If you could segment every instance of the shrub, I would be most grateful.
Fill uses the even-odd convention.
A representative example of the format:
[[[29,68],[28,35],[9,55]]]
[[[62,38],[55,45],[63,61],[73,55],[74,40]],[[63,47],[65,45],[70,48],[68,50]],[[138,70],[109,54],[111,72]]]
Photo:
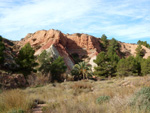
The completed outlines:
[[[56,79],[56,81],[62,81],[62,79],[61,74],[62,76],[63,72],[64,74],[67,68],[63,59],[63,57],[57,56],[59,57],[54,56],[52,57],[51,53],[46,51],[45,49],[38,57],[38,60],[40,64],[39,71],[40,71],[45,75],[50,75],[48,74],[52,75],[50,76],[53,83]]]
[[[96,101],[97,104],[101,104],[105,102],[108,102],[110,100],[110,96],[101,96],[97,98]]]
[[[92,88],[94,86],[90,83],[81,81],[79,82],[78,82],[72,85],[71,87],[73,90],[73,95],[76,96],[82,93],[87,93],[91,91],[92,91]]]
[[[46,76],[43,75],[39,73],[40,74],[32,74],[28,76],[27,80],[29,85],[33,87],[43,86],[49,83],[50,81],[50,75]]]
[[[9,113],[25,113],[25,111],[21,109],[17,110],[16,111],[15,109],[8,112]]]
[[[76,83],[70,87],[74,88],[72,89],[91,89],[93,87],[92,84],[83,82],[79,82],[77,83]]]
[[[133,100],[131,101],[131,105],[138,109],[138,110],[142,110],[143,112],[143,110],[147,112],[148,111],[150,110],[150,87],[144,87],[136,93],[135,94]]]

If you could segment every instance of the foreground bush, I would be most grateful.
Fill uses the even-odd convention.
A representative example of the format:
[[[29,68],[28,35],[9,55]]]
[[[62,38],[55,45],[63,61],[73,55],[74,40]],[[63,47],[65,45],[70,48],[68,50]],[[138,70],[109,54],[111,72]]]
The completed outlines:
[[[23,91],[16,89],[18,90],[14,90],[4,91],[4,92],[0,94],[0,113],[16,113],[20,112],[18,113],[28,112],[29,108],[30,110],[32,106],[32,101],[26,96],[28,95],[25,95]]]
[[[147,112],[150,111],[150,87],[145,87],[143,88],[136,93],[135,96],[132,101],[131,104],[132,105],[137,109],[143,111]]]
[[[27,81],[29,85],[29,86],[34,87],[43,86],[49,83],[50,81],[50,77],[49,76],[45,76],[39,73],[37,74],[32,74],[28,76]]]
[[[97,98],[96,102],[97,104],[101,104],[105,102],[108,102],[110,100],[110,96],[101,96]]]

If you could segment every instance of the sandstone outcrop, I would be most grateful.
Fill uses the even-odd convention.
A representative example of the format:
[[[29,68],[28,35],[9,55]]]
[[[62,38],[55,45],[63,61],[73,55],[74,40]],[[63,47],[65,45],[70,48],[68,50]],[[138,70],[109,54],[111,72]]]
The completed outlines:
[[[101,52],[101,47],[99,39],[95,37],[90,35],[77,33],[73,34],[65,34],[60,31],[51,29],[47,31],[45,30],[38,31],[32,34],[33,33],[30,33],[23,39],[17,44],[21,47],[27,43],[30,43],[33,48],[34,46],[35,52],[36,50],[35,55],[39,55],[43,50],[49,50],[54,51],[55,55],[57,53],[58,57],[59,55],[65,58],[64,59],[64,60],[69,70],[71,70],[74,64],[74,63],[71,57],[70,58],[71,54],[76,53],[78,54],[80,58],[88,58],[84,60],[88,61],[94,68],[95,65],[93,61],[96,57],[99,52]],[[120,49],[120,50],[126,58],[127,57],[131,55],[135,56],[136,55],[135,50],[137,48],[137,44],[131,44],[119,42],[121,46]],[[144,58],[147,58],[149,55],[150,57],[150,49],[146,48],[147,47],[142,46],[145,51],[145,55]],[[119,56],[121,57],[120,54]]]
[[[120,50],[123,54],[124,53],[125,56],[127,57],[131,55],[134,56],[136,56],[136,48],[139,46],[137,44],[123,43],[120,42],[121,48],[120,46]],[[146,46],[142,46],[142,50],[143,48],[145,52],[145,54],[143,58],[148,58],[150,55],[150,49],[145,47]]]
[[[74,64],[74,63],[71,57],[70,56],[71,54],[76,53],[78,54],[80,58],[85,57],[90,57],[97,53],[98,53],[101,51],[100,44],[98,39],[92,36],[85,34],[71,34],[73,35],[65,34],[61,33],[60,31],[51,29],[47,31],[45,30],[38,31],[32,34],[31,33],[29,34],[23,39],[19,42],[18,41],[18,46],[19,44],[21,48],[23,46],[27,43],[30,43],[31,45],[35,50],[35,55],[39,55],[43,50],[49,50],[58,56],[62,56],[63,57],[66,64],[69,70],[71,70]]]
[[[30,43],[31,45],[35,50],[35,55],[39,55],[43,50],[51,51],[51,53],[57,56],[62,56],[68,68],[68,70],[69,72],[72,68],[74,64],[74,62],[71,56],[71,54],[75,53],[79,55],[79,57],[84,59],[84,60],[89,62],[93,67],[96,66],[93,60],[96,59],[97,54],[102,50],[101,48],[100,39],[90,35],[78,33],[72,34],[65,34],[60,31],[52,29],[50,30],[41,30],[34,33],[31,33],[27,34],[27,36],[20,41],[16,42],[12,42],[15,46],[17,52],[19,47],[22,48],[26,43]],[[122,55],[126,57],[131,56],[129,55],[135,56],[136,54],[135,49],[137,48],[137,44],[132,44],[119,42],[120,44],[120,50],[123,54]],[[16,54],[11,54],[12,50],[10,45],[5,52],[7,52],[7,56],[10,56],[6,59],[13,59],[13,55],[15,55]],[[145,50],[145,54],[144,58],[148,58],[150,55],[150,49],[149,49],[144,46],[141,47]],[[117,54],[121,57],[122,57],[121,54]],[[12,60],[7,60],[10,61],[14,61]]]

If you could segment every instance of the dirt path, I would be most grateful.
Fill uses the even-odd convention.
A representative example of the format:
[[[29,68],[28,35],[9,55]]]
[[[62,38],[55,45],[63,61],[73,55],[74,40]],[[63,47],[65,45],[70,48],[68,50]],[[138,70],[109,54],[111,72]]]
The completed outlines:
[[[39,104],[34,108],[32,109],[32,113],[43,113],[42,108],[46,106],[46,104]]]

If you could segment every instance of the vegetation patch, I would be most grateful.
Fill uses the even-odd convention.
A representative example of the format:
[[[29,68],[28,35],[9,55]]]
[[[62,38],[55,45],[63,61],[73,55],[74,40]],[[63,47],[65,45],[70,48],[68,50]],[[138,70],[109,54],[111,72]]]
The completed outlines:
[[[140,88],[142,89],[138,91],[135,95],[131,103],[131,105],[138,109],[139,110],[148,111],[146,112],[150,111],[150,87],[142,87],[144,88]]]
[[[28,97],[23,91],[19,90],[8,90],[10,91],[6,91],[0,94],[0,113],[8,113],[6,112],[14,113],[18,113],[19,110],[20,111],[27,111],[31,109],[33,102],[32,100],[28,98]],[[20,112],[19,113],[23,113],[21,112]]]
[[[110,100],[110,96],[101,96],[97,98],[96,101],[97,104],[101,104],[105,102],[108,102]]]
[[[10,113],[25,113],[25,111],[21,109],[16,110],[16,109],[12,110],[7,112]]]

